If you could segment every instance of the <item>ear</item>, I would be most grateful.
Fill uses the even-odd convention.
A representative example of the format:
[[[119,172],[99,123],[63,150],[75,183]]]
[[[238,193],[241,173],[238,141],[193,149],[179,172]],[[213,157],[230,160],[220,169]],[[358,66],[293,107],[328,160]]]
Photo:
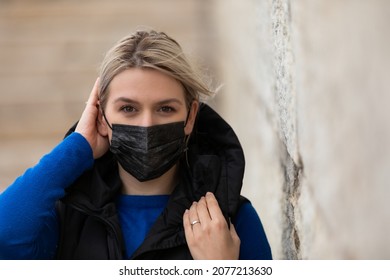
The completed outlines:
[[[185,133],[185,135],[190,135],[192,132],[195,122],[199,107],[199,102],[196,100],[194,100],[191,104],[191,106],[189,114],[187,123],[184,129]]]
[[[97,129],[99,134],[104,137],[108,136],[108,125],[105,120],[103,116],[102,110],[99,108],[98,112],[97,125]]]

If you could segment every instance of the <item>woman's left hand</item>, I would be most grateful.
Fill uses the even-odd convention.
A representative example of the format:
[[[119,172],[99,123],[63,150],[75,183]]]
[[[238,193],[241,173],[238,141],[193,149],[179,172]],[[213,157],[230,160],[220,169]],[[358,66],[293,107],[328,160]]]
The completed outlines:
[[[192,256],[195,259],[212,260],[237,260],[239,256],[240,240],[232,223],[229,228],[216,199],[214,195],[209,192],[197,202],[193,203],[189,210],[186,210],[183,217],[183,221],[186,239]]]

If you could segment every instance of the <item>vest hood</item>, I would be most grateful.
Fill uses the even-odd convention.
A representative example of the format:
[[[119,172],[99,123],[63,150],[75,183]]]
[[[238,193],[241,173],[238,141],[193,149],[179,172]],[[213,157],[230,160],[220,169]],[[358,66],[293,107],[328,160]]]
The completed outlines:
[[[188,146],[188,151],[189,163],[192,181],[192,186],[195,195],[195,199],[199,199],[205,192],[210,191],[214,193],[225,215],[232,217],[235,215],[239,201],[243,180],[245,165],[244,153],[238,138],[229,124],[208,105],[202,104],[200,107],[195,127]]]

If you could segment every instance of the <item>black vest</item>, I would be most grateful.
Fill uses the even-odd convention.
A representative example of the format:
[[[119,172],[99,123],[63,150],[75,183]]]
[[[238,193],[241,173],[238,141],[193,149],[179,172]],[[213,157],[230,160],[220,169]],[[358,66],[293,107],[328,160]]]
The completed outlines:
[[[198,201],[208,190],[214,193],[226,219],[230,218],[234,220],[238,207],[246,200],[240,196],[245,163],[242,148],[232,128],[214,111],[206,105],[202,104],[200,108],[194,130],[188,145],[188,150],[179,164],[180,176],[180,182],[170,197],[167,206],[154,224],[143,242],[133,255],[132,259],[192,259],[185,238],[182,218],[184,211],[190,207],[193,201]],[[85,173],[71,186],[67,190],[66,196],[56,204],[60,223],[60,237],[57,254],[58,259],[123,259],[125,246],[116,209],[115,200],[121,188],[116,162],[112,155],[109,151],[105,156],[95,161],[94,167]]]

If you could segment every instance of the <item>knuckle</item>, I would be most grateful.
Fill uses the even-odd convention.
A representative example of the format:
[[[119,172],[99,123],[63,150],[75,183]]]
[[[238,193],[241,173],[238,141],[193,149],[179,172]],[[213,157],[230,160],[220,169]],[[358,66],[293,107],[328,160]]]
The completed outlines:
[[[214,219],[213,221],[214,227],[218,230],[223,230],[227,229],[227,225],[225,221],[220,219]]]

